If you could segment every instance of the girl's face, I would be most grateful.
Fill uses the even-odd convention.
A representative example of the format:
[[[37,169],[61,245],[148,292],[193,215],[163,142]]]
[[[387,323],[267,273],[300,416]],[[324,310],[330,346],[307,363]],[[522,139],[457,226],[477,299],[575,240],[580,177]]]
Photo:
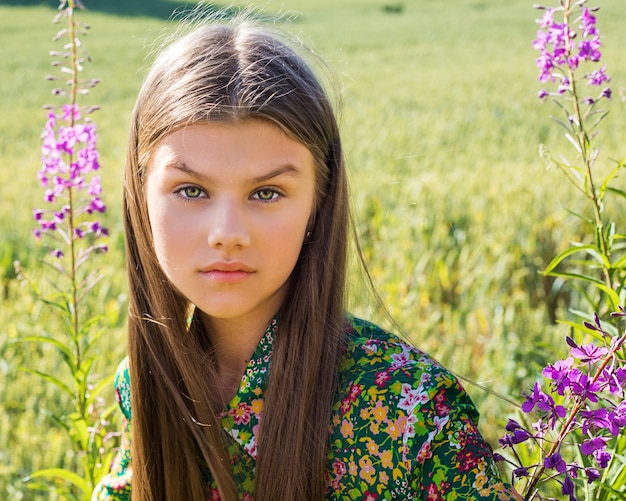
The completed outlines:
[[[276,126],[268,122],[251,120],[235,124],[209,123],[189,126],[167,136],[157,144],[150,158],[146,186],[146,198],[156,255],[165,273],[177,289],[214,321],[227,320],[249,328],[264,327],[277,312],[285,297],[288,280],[300,253],[314,205],[315,191],[315,163],[311,152],[302,144],[290,138]]]

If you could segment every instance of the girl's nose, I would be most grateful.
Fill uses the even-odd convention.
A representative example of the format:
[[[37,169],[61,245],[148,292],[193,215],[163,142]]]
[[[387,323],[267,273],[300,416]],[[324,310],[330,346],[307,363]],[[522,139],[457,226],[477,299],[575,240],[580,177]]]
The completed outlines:
[[[234,201],[226,200],[222,201],[216,201],[212,206],[208,216],[208,242],[211,247],[228,249],[240,247],[247,247],[250,243],[250,235],[244,209],[238,206]]]

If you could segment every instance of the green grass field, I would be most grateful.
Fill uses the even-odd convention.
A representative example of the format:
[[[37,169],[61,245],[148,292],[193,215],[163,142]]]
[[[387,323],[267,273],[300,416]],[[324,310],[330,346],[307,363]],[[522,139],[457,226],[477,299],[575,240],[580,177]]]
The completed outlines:
[[[540,270],[558,253],[580,237],[580,225],[564,208],[580,209],[580,199],[559,171],[547,169],[538,155],[538,145],[545,142],[554,153],[571,154],[556,125],[549,118],[556,108],[535,98],[540,86],[531,46],[537,14],[529,0],[265,0],[256,6],[265,15],[287,14],[291,21],[278,23],[301,37],[327,61],[338,96],[357,227],[374,281],[395,320],[412,340],[455,372],[513,400],[533,383],[543,364],[564,354],[563,327],[550,322],[554,314],[565,319],[568,306],[578,306],[569,286],[542,277]],[[45,411],[67,405],[54,388],[16,369],[23,365],[51,371],[59,362],[53,350],[13,343],[19,336],[54,332],[57,328],[49,310],[33,300],[28,288],[16,279],[12,263],[18,259],[33,279],[42,282],[41,249],[31,236],[33,208],[42,205],[43,194],[36,177],[45,113],[41,105],[55,101],[45,76],[51,72],[48,51],[56,48],[51,39],[58,28],[51,24],[57,1],[0,1],[0,280],[0,500],[43,499],[26,490],[20,478],[37,468],[74,464],[65,436],[51,422]],[[89,10],[78,15],[93,28],[82,43],[93,59],[84,74],[103,81],[83,102],[103,106],[96,116],[111,250],[99,263],[105,277],[94,302],[103,310],[107,332],[100,341],[97,374],[109,374],[124,355],[126,302],[121,209],[121,179],[129,114],[142,78],[150,62],[146,56],[168,25],[168,17],[179,1],[84,0]],[[604,36],[603,56],[616,96],[608,105],[611,113],[601,131],[603,159],[624,158],[624,105],[617,93],[626,86],[626,9],[621,0],[600,1],[599,27]],[[468,383],[468,389],[481,411],[483,433],[495,443],[513,406],[492,394]],[[351,285],[352,311],[388,325],[356,273]],[[236,0],[232,6],[250,5]],[[617,182],[626,189],[624,176]]]

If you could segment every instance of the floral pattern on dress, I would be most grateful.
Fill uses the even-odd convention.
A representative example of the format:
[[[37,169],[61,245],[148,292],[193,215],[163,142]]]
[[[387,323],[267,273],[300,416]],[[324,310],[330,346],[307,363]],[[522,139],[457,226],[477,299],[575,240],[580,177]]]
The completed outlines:
[[[332,413],[329,431],[325,496],[328,501],[418,500],[428,501],[487,500],[513,500],[514,494],[501,480],[492,457],[492,451],[477,429],[478,412],[456,378],[426,354],[373,324],[353,317],[348,317],[348,347],[340,362],[339,389]],[[242,500],[253,500],[257,438],[263,414],[263,401],[271,360],[273,337],[277,324],[274,319],[261,340],[243,376],[236,396],[219,416],[224,432],[224,439],[232,461],[235,480]],[[116,394],[124,415],[124,440],[110,474],[99,485],[93,494],[93,501],[130,501],[131,484],[130,433],[131,412],[128,365],[121,363],[116,382]],[[218,501],[220,497],[209,471],[204,469],[207,486],[207,500]]]

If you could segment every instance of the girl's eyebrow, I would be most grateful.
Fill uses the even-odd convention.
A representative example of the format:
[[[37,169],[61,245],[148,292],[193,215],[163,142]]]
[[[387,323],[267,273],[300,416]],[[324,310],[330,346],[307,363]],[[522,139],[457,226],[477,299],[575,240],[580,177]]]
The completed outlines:
[[[261,183],[283,175],[296,177],[302,174],[301,169],[291,164],[285,164],[287,165],[280,166],[266,173],[251,179],[251,183]],[[208,183],[212,183],[213,179],[205,174],[197,171],[187,166],[184,162],[176,161],[167,164],[165,169],[175,169],[185,173],[201,181]]]
[[[178,161],[174,160],[175,161],[169,162],[165,165],[165,169],[168,170],[172,169],[180,171],[184,173],[201,181],[208,182],[210,181],[210,178],[204,174],[194,170],[189,167],[183,162]]]
[[[301,175],[302,171],[297,167],[291,164],[286,164],[270,171],[267,173],[257,177],[253,178],[253,183],[258,183],[266,181],[284,175],[296,177]]]

